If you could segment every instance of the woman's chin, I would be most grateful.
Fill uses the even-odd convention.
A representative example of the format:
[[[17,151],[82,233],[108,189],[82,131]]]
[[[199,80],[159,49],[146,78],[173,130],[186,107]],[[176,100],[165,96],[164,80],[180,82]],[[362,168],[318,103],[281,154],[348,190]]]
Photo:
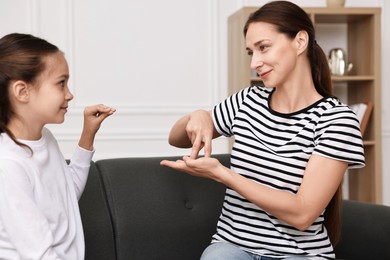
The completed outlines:
[[[273,84],[269,82],[264,82],[263,80],[263,85],[268,88],[271,88],[275,86]]]

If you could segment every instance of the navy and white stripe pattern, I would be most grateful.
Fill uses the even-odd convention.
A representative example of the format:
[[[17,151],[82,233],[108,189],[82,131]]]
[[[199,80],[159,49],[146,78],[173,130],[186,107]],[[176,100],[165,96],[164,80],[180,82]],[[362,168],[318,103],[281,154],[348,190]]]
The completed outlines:
[[[249,179],[279,190],[296,193],[301,183],[306,165],[312,153],[339,160],[347,161],[350,168],[363,167],[365,162],[363,145],[358,121],[355,114],[345,105],[335,98],[324,98],[303,110],[289,114],[283,114],[273,111],[269,106],[269,100],[274,89],[254,86],[241,90],[213,108],[214,125],[219,133],[226,136],[234,136],[235,140],[231,156],[231,169]],[[226,241],[236,244],[246,250],[256,254],[278,257],[283,257],[294,254],[311,256],[315,259],[331,259],[335,256],[325,228],[322,214],[306,231],[300,231],[274,217],[248,201],[233,190],[228,188],[226,194],[223,206],[223,210],[217,225],[217,232],[213,237],[213,242]]]

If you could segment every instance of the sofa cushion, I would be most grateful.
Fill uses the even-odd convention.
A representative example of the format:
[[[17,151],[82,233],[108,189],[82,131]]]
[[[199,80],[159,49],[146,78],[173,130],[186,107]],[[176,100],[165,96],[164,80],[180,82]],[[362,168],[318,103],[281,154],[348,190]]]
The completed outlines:
[[[101,175],[106,190],[113,221],[117,259],[123,260],[134,259],[198,259],[206,246],[208,245],[215,230],[216,224],[221,211],[226,186],[211,180],[192,176],[160,165],[160,161],[164,159],[175,160],[180,157],[154,157],[152,158],[130,158],[101,160],[96,163]],[[216,155],[224,165],[229,165],[229,155]]]

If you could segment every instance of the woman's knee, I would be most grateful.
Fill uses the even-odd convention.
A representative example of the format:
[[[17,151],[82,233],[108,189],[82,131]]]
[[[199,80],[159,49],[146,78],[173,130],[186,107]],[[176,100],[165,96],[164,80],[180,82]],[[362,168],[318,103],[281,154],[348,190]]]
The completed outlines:
[[[252,260],[252,257],[247,253],[243,250],[241,249],[237,246],[229,243],[222,242],[218,242],[210,245],[206,248],[201,257],[201,260]]]

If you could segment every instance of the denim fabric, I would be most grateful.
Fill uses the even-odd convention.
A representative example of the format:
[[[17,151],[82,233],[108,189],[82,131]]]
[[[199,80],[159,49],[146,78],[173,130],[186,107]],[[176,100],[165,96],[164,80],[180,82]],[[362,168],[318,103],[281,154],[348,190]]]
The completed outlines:
[[[203,253],[200,260],[267,260],[282,259],[280,258],[276,258],[264,256],[256,255],[245,251],[241,249],[237,246],[229,243],[220,242],[214,243],[208,246]],[[290,256],[284,259],[292,260],[296,260],[309,259],[308,257],[300,256]]]

